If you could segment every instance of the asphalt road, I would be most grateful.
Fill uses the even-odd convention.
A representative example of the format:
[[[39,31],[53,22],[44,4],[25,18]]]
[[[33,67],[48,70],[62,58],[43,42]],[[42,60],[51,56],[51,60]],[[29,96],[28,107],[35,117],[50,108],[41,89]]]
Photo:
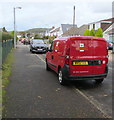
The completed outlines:
[[[17,49],[15,50],[14,55],[15,57],[15,61],[13,65],[12,74],[10,78],[9,78],[11,82],[10,83],[7,89],[7,100],[5,104],[5,109],[3,112],[3,118],[111,118],[112,116],[112,71],[111,59],[109,62],[109,72],[108,76],[101,85],[96,85],[94,80],[92,81],[79,81],[71,82],[66,86],[61,86],[58,81],[57,76],[57,74],[52,71],[46,71],[45,68],[45,54],[33,54],[29,52],[29,47],[25,45],[19,45]]]

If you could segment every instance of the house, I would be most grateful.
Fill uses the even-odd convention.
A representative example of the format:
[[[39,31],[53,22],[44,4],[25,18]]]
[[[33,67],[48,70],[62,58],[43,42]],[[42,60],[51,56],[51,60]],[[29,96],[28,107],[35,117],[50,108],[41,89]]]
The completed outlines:
[[[61,35],[63,36],[83,36],[85,30],[88,29],[88,25],[82,25],[82,26],[78,28],[79,27],[73,27],[68,30]]]
[[[112,24],[114,20],[114,18],[109,18],[111,19],[106,19],[95,22],[87,24],[89,25],[89,28],[90,30],[93,29],[97,30],[98,28],[102,28],[103,32],[112,25]]]
[[[69,24],[61,24],[61,26],[59,27],[55,27],[57,28],[53,27],[50,29],[46,31],[45,36],[55,36],[59,37],[63,35],[61,34],[63,34],[67,31],[71,29],[72,27],[77,28],[77,25]]]
[[[102,28],[103,32],[103,36],[106,40],[113,39],[109,37],[111,37],[111,33],[110,35],[108,31],[112,31],[112,27],[114,23],[114,16],[113,18],[101,20],[96,22],[90,23],[88,25],[90,30],[93,29],[97,30],[98,28]]]
[[[113,40],[114,42],[114,22],[108,29],[104,31],[103,35],[106,40]]]
[[[56,37],[60,36],[61,32],[60,34],[60,27],[59,27],[52,29],[50,32],[50,36],[58,36]]]
[[[63,34],[67,31],[73,27],[74,29],[77,28],[77,25],[69,24],[61,24],[61,34]]]

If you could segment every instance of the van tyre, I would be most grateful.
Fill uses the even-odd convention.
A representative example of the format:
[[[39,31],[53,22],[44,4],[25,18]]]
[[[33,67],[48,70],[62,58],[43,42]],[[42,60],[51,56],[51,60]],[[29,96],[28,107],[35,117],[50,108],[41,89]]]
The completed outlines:
[[[60,69],[58,75],[58,79],[60,84],[62,85],[66,85],[66,81],[64,77],[64,75],[62,69]]]
[[[97,79],[95,80],[97,84],[99,84],[103,82],[104,78],[102,79]]]
[[[46,70],[49,71],[50,71],[50,69],[47,62],[46,63]]]

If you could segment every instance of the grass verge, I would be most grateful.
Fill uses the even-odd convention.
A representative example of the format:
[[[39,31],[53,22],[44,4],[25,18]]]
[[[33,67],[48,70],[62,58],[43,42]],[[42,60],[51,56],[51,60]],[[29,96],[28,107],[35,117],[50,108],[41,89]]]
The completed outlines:
[[[6,89],[9,83],[10,83],[9,78],[10,74],[11,76],[11,72],[12,64],[14,59],[13,54],[13,49],[8,55],[3,65],[2,66],[2,72],[1,70],[2,74],[2,98],[0,95],[0,103],[2,100],[2,103],[4,103],[6,99],[5,94],[6,96]],[[2,106],[2,110],[4,107],[5,106]]]

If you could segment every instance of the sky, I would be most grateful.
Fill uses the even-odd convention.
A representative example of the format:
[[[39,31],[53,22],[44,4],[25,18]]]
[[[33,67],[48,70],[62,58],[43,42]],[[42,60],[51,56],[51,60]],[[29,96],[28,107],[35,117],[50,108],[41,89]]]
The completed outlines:
[[[16,27],[17,31],[22,31],[34,28],[50,28],[53,26],[58,27],[62,24],[72,24],[73,22],[73,6],[75,6],[76,10],[76,18],[75,16],[77,26],[79,27],[84,24],[88,24],[89,23],[98,21],[103,19],[107,19],[112,17],[112,3],[114,0],[10,0],[10,3],[9,0],[0,0],[0,28],[5,27],[8,31],[12,31],[14,28],[14,13],[13,11],[14,7],[22,7],[22,9],[17,9],[15,10],[16,20]]]

